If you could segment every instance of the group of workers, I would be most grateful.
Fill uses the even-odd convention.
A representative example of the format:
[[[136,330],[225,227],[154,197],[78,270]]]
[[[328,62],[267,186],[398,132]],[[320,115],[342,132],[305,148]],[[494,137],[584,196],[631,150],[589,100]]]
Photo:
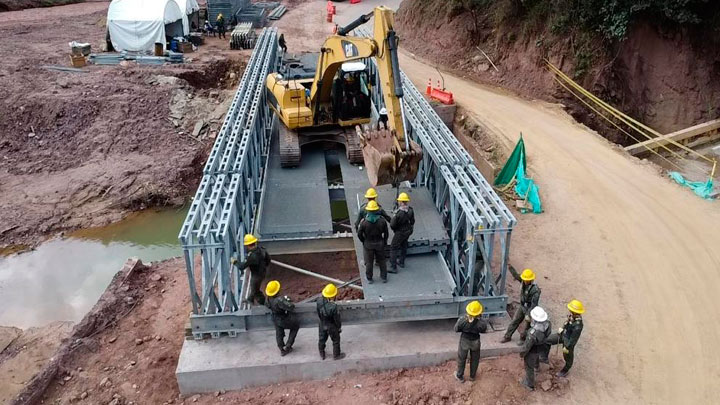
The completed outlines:
[[[573,299],[567,305],[569,313],[565,324],[554,333],[547,313],[539,304],[541,290],[535,283],[535,273],[530,269],[526,269],[520,274],[510,265],[511,275],[521,283],[520,305],[516,310],[512,319],[500,343],[509,342],[517,329],[523,322],[526,326],[520,333],[520,340],[518,344],[522,346],[520,354],[525,366],[525,378],[519,382],[530,391],[535,389],[535,371],[539,369],[540,363],[549,363],[549,354],[552,345],[562,345],[563,349],[564,367],[555,374],[559,377],[566,377],[574,363],[574,350],[583,328],[582,314],[586,311],[580,301]],[[466,307],[466,315],[457,320],[454,330],[461,334],[458,351],[457,370],[454,375],[457,380],[463,382],[466,363],[469,353],[470,361],[470,369],[469,380],[475,380],[480,354],[480,334],[487,330],[487,323],[479,317],[484,309],[479,301],[472,301]]]
[[[561,345],[565,365],[556,375],[560,377],[566,377],[574,362],[574,350],[583,328],[582,315],[585,311],[582,303],[574,299],[567,304],[569,314],[563,326],[553,333],[547,312],[539,305],[541,289],[535,282],[535,273],[530,269],[526,269],[520,274],[510,265],[510,273],[521,285],[520,302],[500,343],[509,342],[516,331],[523,325],[518,344],[523,347],[519,356],[524,360],[525,378],[519,382],[529,390],[535,389],[535,371],[541,363],[549,363],[549,353],[552,345]],[[367,283],[373,284],[373,262],[379,266],[382,283],[387,282],[387,273],[397,273],[398,266],[404,268],[409,238],[412,234],[415,220],[408,193],[403,192],[397,196],[398,208],[391,218],[377,202],[378,193],[374,188],[369,188],[364,196],[368,201],[360,207],[355,225],[358,237],[362,243]],[[249,268],[251,276],[247,303],[265,305],[270,309],[276,332],[276,341],[282,357],[290,353],[300,326],[292,301],[286,296],[279,296],[281,285],[276,279],[267,283],[264,296],[261,291],[261,285],[266,276],[266,269],[271,261],[269,253],[262,247],[258,247],[258,240],[253,234],[246,234],[243,243],[247,252],[246,260],[240,263],[235,258],[231,258],[231,264],[241,269]],[[470,361],[469,380],[475,380],[480,358],[480,334],[487,331],[487,322],[481,318],[483,307],[479,301],[472,301],[466,305],[466,314],[457,320],[453,330],[461,334],[458,348],[457,369],[453,377],[464,383],[464,374],[468,357]],[[335,301],[338,291],[334,284],[328,284],[322,289],[321,297],[317,302],[317,313],[319,320],[318,347],[320,356],[324,361],[326,341],[331,338],[333,345],[333,359],[337,360],[346,357],[340,348],[341,321],[340,310]],[[388,228],[393,230],[390,260],[392,265],[387,269],[385,250],[389,236]],[[285,330],[290,333],[285,341]]]
[[[216,19],[215,25],[211,24],[207,19],[204,24],[203,29],[206,35],[210,35],[215,36],[215,33],[217,33],[218,38],[225,38],[226,29],[226,25],[224,17],[222,13],[219,13]],[[233,22],[235,22],[235,17],[233,17]]]
[[[408,245],[408,241],[413,232],[415,221],[413,209],[409,206],[410,198],[408,194],[404,192],[400,193],[397,198],[398,207],[392,218],[385,211],[377,201],[378,194],[374,188],[369,188],[363,196],[368,200],[360,208],[355,223],[355,227],[359,239],[363,245],[363,255],[366,279],[369,284],[373,284],[374,270],[373,263],[376,263],[380,271],[380,278],[384,284],[388,281],[388,273],[398,273],[398,267],[404,268]],[[389,237],[388,228],[393,230],[393,238],[391,242],[390,269],[387,268],[385,250]]]

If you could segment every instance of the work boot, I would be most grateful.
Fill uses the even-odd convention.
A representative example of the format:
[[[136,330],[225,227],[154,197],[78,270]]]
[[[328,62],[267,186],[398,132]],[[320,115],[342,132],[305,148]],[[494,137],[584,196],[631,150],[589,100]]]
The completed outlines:
[[[289,353],[289,351],[288,350],[284,348],[280,348],[280,353],[282,357],[283,357]]]
[[[368,283],[368,284],[372,284],[374,283],[373,279],[367,279]]]
[[[324,350],[319,352],[320,354],[321,359],[324,360],[326,359],[326,354]]]
[[[469,376],[469,381],[475,381],[475,379],[476,377],[472,375]]]
[[[283,356],[292,352],[293,350],[294,349],[290,346],[286,346],[283,350],[285,353],[284,352]]]
[[[522,379],[518,382],[520,382],[520,384],[530,391],[534,391],[534,387],[529,385],[525,379]]]
[[[383,278],[385,279],[382,279],[382,283],[387,283],[388,282],[387,278]]]
[[[518,341],[517,344],[519,346],[523,346],[525,342],[525,339],[520,338],[522,339]]]
[[[397,267],[393,266],[391,268],[387,270],[388,273],[397,274],[398,270],[397,272]]]
[[[505,336],[501,339],[500,343],[506,343],[511,341],[511,337],[507,336]]]
[[[460,383],[464,383],[464,381],[465,381],[463,376],[456,373],[453,373],[454,378],[460,382]]]
[[[339,353],[338,355],[334,355],[333,358],[333,360],[340,360],[346,357],[346,354],[344,353]]]
[[[569,371],[570,370],[565,370],[563,369],[556,373],[556,376],[559,377],[566,377]]]

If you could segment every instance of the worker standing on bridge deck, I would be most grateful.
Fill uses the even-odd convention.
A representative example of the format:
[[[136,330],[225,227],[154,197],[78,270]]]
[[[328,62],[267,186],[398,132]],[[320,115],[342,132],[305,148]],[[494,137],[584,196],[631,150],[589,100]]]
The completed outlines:
[[[318,345],[320,357],[324,360],[326,359],[325,348],[328,337],[333,341],[333,360],[339,360],[345,357],[345,354],[341,352],[340,346],[341,322],[340,311],[334,300],[337,295],[337,287],[333,284],[327,284],[322,291],[322,298],[317,301],[317,311],[319,318],[319,338]]]
[[[284,36],[284,34],[280,34],[280,36],[278,40],[278,44],[284,53],[287,53],[287,47],[286,42]]]
[[[539,365],[539,359],[541,355],[545,350],[547,340],[551,332],[551,325],[547,314],[542,307],[536,306],[530,313],[532,322],[520,356],[524,361],[526,375],[524,379],[519,382],[530,390],[534,390],[535,382],[535,370]]]
[[[515,312],[514,316],[506,331],[504,338],[500,341],[503,343],[510,341],[513,334],[524,320],[526,326],[520,335],[520,346],[525,339],[528,327],[530,323],[530,313],[539,303],[541,291],[539,287],[534,283],[535,275],[531,269],[526,269],[519,275],[513,266],[509,266],[510,272],[514,278],[522,283],[520,301],[520,305]]]
[[[358,230],[358,238],[363,244],[363,253],[368,283],[373,284],[373,261],[376,261],[380,269],[380,275],[383,283],[387,283],[387,267],[385,255],[385,249],[389,235],[387,222],[379,213],[379,205],[373,200],[368,202],[365,208],[367,212],[365,218],[361,220]]]
[[[547,340],[545,350],[540,360],[547,363],[551,345],[556,344],[562,344],[563,348],[563,357],[565,361],[565,365],[556,375],[559,377],[566,377],[574,361],[574,348],[578,341],[583,328],[582,314],[585,312],[583,304],[577,300],[572,300],[566,305],[570,312],[564,325],[559,329],[557,334],[553,333]]]
[[[357,218],[355,224],[355,229],[357,230],[359,226],[361,221],[365,218],[366,214],[366,208],[367,204],[371,201],[375,201],[377,203],[376,198],[377,200],[378,195],[375,189],[371,187],[372,188],[368,188],[364,196],[368,201],[360,207]],[[379,209],[378,212],[387,222],[391,221],[391,217],[382,209],[382,205],[378,204]]]
[[[265,298],[261,291],[261,286],[266,274],[266,267],[270,264],[271,260],[269,253],[263,248],[258,246],[258,240],[253,234],[246,234],[243,243],[247,251],[246,261],[238,263],[235,257],[231,258],[231,264],[236,266],[242,271],[249,267],[251,275],[249,293],[246,302],[252,305],[256,302],[263,306]]]
[[[282,357],[293,351],[292,347],[299,329],[299,321],[294,311],[296,307],[287,296],[278,296],[281,286],[279,281],[273,280],[268,283],[265,290],[267,295],[266,306],[272,311],[272,318],[276,333],[276,341]],[[287,342],[285,342],[285,328],[290,330]]]
[[[410,198],[408,194],[404,192],[399,194],[397,200],[399,204],[398,210],[395,214],[390,222],[390,227],[394,232],[391,244],[391,264],[390,273],[397,273],[397,265],[403,269],[407,252],[409,237],[412,235],[415,221],[413,209],[409,205]]]
[[[482,313],[483,307],[479,301],[472,301],[466,307],[466,315],[459,318],[454,327],[455,332],[461,333],[458,350],[457,371],[454,375],[458,381],[464,382],[464,374],[468,353],[470,354],[470,371],[469,380],[474,382],[479,364],[481,343],[480,340],[480,333],[485,333],[487,329],[487,322],[479,317]]]

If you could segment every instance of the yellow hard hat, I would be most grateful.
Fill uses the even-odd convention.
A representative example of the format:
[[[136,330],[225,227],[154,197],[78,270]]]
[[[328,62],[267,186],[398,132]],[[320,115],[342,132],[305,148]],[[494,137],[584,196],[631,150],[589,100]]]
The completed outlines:
[[[217,17],[218,19],[223,17],[222,13],[219,13]]]
[[[265,291],[267,296],[270,297],[277,295],[281,287],[279,281],[275,280],[271,280],[266,286],[266,287]]]
[[[573,299],[567,304],[567,308],[572,312],[576,314],[583,314],[585,311],[583,304],[578,300]]]
[[[403,192],[404,193],[400,193],[397,199],[397,201],[402,202],[408,202],[410,201],[410,197],[409,196],[407,193]]]
[[[471,301],[466,307],[466,311],[468,315],[475,317],[480,315],[483,311],[483,307],[481,303],[478,301]]]
[[[371,199],[377,198],[378,195],[375,189],[371,187],[372,188],[368,188],[364,196],[367,199]]]
[[[521,274],[521,276],[520,276],[523,281],[531,281],[535,279],[535,273],[530,269],[525,269]]]
[[[376,201],[372,200],[370,201],[369,201],[365,208],[367,212],[368,211],[375,211],[379,210],[379,206]]]
[[[322,293],[323,297],[328,298],[334,298],[337,294],[337,287],[333,284],[328,284],[323,288]]]
[[[244,237],[244,242],[242,243],[246,246],[251,245],[257,242],[258,240],[254,235],[250,234],[246,234]]]

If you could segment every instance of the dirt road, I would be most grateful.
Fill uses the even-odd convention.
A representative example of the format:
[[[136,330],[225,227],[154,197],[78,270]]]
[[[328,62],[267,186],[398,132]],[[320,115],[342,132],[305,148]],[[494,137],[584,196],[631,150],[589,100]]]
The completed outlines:
[[[715,203],[704,201],[662,177],[654,168],[626,155],[594,132],[576,123],[557,106],[522,100],[445,74],[445,84],[460,105],[496,132],[508,147],[513,146],[522,131],[526,143],[529,169],[539,185],[546,213],[536,216],[522,216],[514,237],[511,260],[517,266],[532,266],[542,277],[543,297],[558,325],[564,313],[563,302],[576,297],[587,304],[586,327],[578,351],[577,368],[573,370],[573,386],[565,400],[569,403],[709,403],[716,400],[718,389],[714,383],[720,375],[720,357],[713,349],[720,335],[719,316],[713,310],[720,280],[713,276],[720,264],[720,214]],[[401,60],[402,67],[420,89],[437,72],[431,67],[405,56]]]

